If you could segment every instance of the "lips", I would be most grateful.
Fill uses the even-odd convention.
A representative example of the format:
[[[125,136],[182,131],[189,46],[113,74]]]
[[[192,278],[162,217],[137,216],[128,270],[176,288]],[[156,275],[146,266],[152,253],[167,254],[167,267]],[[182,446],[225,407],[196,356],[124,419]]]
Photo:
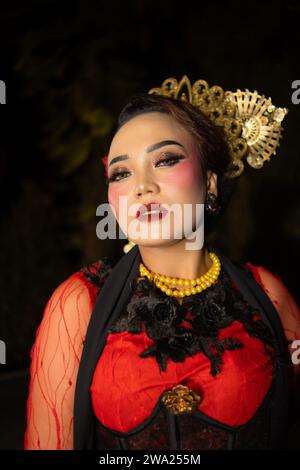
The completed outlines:
[[[151,203],[144,204],[139,208],[136,214],[136,218],[139,220],[149,220],[150,217],[155,218],[164,216],[168,211],[160,204],[155,202],[149,202]]]

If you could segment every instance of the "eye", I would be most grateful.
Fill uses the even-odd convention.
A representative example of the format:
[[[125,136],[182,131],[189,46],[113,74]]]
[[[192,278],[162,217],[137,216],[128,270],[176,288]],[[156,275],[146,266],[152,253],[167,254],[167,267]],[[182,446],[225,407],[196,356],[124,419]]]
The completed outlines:
[[[162,166],[162,165],[159,164],[164,163],[166,163],[166,165],[163,165],[164,166],[173,166],[179,162],[181,160],[185,158],[183,155],[179,155],[171,153],[164,153],[165,158],[160,159],[157,163],[156,161],[156,166]]]
[[[113,182],[116,181],[120,181],[121,179],[125,179],[121,176],[124,175],[129,174],[129,172],[127,171],[120,171],[116,170],[118,171],[114,171],[111,176],[107,178],[107,183]]]

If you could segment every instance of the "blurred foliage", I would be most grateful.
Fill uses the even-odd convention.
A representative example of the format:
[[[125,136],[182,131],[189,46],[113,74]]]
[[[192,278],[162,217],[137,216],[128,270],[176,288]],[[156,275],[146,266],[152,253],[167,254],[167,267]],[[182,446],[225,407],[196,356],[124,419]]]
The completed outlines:
[[[35,100],[39,131],[37,151],[48,163],[55,162],[58,173],[55,177],[64,181],[69,186],[69,190],[81,195],[74,206],[72,215],[77,221],[77,242],[83,250],[83,258],[92,259],[95,255],[95,242],[91,250],[84,242],[83,235],[95,222],[95,207],[107,196],[103,194],[104,184],[104,170],[100,158],[107,152],[109,143],[108,137],[115,123],[116,113],[125,97],[139,88],[139,81],[145,74],[131,62],[115,55],[116,37],[108,26],[99,28],[99,17],[94,16],[84,2],[57,2],[49,0],[43,3],[31,1],[26,4],[19,3],[17,9],[13,7],[7,13],[5,25],[7,30],[10,23],[16,25],[25,17],[28,21],[20,23],[19,35],[10,38],[16,50],[14,70],[20,81],[21,99]],[[116,15],[113,26],[118,30],[124,19]],[[92,2],[93,7],[97,7],[101,18],[101,9],[104,15],[106,6],[101,7],[98,2]]]
[[[12,207],[8,218],[2,219],[0,226],[0,257],[3,274],[0,278],[1,311],[0,324],[1,339],[5,341],[7,348],[7,365],[9,369],[29,363],[29,349],[33,343],[34,334],[40,321],[45,304],[59,281],[59,276],[63,276],[60,281],[69,275],[68,256],[75,256],[74,249],[71,253],[67,233],[61,229],[61,221],[52,203],[51,198],[45,192],[40,190],[37,184],[31,180],[24,180],[21,189],[21,197]],[[59,246],[66,246],[65,257],[60,256]],[[52,267],[56,266],[56,272]]]
[[[23,133],[20,139],[20,129],[12,129],[1,152],[6,163],[1,166],[3,183],[9,196],[1,222],[0,257],[7,274],[2,281],[2,296],[1,337],[15,341],[16,362],[20,361],[31,340],[46,300],[54,286],[81,265],[104,255],[118,258],[125,241],[99,241],[96,237],[96,207],[107,200],[104,171],[100,158],[108,152],[111,134],[118,112],[131,94],[159,85],[167,77],[187,74],[192,81],[202,77],[212,84],[220,84],[226,89],[245,88],[256,89],[272,98],[275,105],[288,107],[290,111],[285,120],[282,144],[276,156],[261,170],[246,168],[226,213],[211,238],[232,258],[250,260],[281,274],[295,296],[299,293],[296,269],[299,260],[300,214],[298,193],[300,152],[298,135],[299,109],[290,102],[291,82],[296,79],[299,60],[298,27],[299,3],[294,1],[279,1],[271,7],[263,3],[245,12],[238,1],[189,5],[182,15],[168,3],[160,3],[157,9],[150,0],[121,2],[30,0],[26,2],[12,1],[1,10],[0,25],[1,49],[11,69],[10,77],[14,87],[14,98],[8,82],[8,98],[15,103],[14,113],[18,116],[21,104],[32,111],[22,123]],[[30,139],[35,143],[30,148]]]

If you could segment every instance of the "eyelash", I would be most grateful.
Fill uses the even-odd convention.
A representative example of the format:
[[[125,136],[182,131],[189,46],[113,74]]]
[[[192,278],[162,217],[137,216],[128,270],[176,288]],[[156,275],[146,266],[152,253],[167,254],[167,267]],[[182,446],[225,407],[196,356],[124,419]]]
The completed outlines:
[[[156,166],[157,165],[163,162],[168,162],[174,161],[175,163],[171,165],[169,164],[166,165],[169,166],[173,166],[179,162],[181,160],[185,158],[185,157],[181,155],[177,155],[172,153],[165,153],[166,157],[161,159],[156,162]],[[117,172],[113,172],[111,176],[106,178],[106,180],[107,184],[111,182],[117,181],[121,181],[116,179],[118,177],[116,176],[122,175],[128,173],[128,171],[115,171]],[[125,178],[120,178],[123,179]]]

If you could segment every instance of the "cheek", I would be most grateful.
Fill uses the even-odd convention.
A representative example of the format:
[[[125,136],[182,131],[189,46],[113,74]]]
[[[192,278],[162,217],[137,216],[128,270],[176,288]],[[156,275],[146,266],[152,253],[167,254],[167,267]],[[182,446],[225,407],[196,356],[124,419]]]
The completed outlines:
[[[198,164],[196,165],[194,161],[188,161],[186,160],[175,166],[168,174],[163,177],[166,184],[168,184],[174,188],[178,192],[182,192],[187,193],[187,189],[190,192],[199,191],[200,185],[201,177]]]
[[[111,205],[115,210],[117,214],[119,213],[120,197],[126,197],[128,196],[126,191],[124,189],[122,190],[119,188],[113,185],[112,184],[109,188],[108,193],[108,200]]]

